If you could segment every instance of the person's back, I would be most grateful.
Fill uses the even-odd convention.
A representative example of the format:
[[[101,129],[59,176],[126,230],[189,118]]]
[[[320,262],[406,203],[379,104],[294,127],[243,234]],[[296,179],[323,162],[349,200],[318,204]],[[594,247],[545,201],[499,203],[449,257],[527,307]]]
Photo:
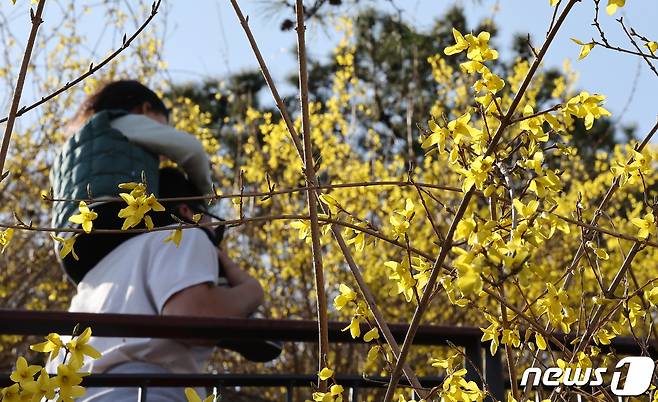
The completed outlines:
[[[77,312],[161,315],[165,316],[230,317],[247,318],[263,303],[264,293],[259,281],[237,265],[221,247],[217,233],[201,226],[184,230],[178,246],[172,241],[164,242],[179,226],[178,222],[210,224],[212,215],[202,200],[172,201],[163,202],[166,211],[153,215],[158,227],[167,228],[137,235],[128,239],[104,257],[81,279],[69,310]],[[94,361],[86,361],[81,370],[93,373],[201,373],[212,350],[206,341],[181,343],[164,339],[110,338],[92,336],[87,343],[100,352],[102,357]],[[200,195],[182,171],[174,168],[163,168],[158,172],[163,198],[196,197]],[[104,388],[100,389],[88,389],[88,395],[79,400],[85,402],[131,402],[137,399],[137,389],[123,388]],[[148,388],[147,402],[167,402],[186,401],[182,388]],[[49,373],[55,373],[65,354],[62,350],[58,357],[47,365]],[[280,347],[268,351],[269,360],[279,355]],[[235,345],[228,348],[243,353],[247,345]],[[221,275],[224,284],[217,286]],[[197,394],[203,394],[204,390],[197,390]]]
[[[77,293],[72,300],[69,312],[134,314],[162,315],[165,303],[175,294],[191,286],[207,283],[212,285],[217,281],[218,263],[216,250],[202,229],[190,229],[185,231],[179,247],[171,242],[163,244],[170,231],[156,231],[139,235],[123,243],[102,259],[78,284]],[[100,352],[102,357],[96,360],[87,359],[80,371],[96,373],[121,372],[142,372],[198,373],[202,371],[212,352],[212,347],[190,345],[167,339],[92,337],[88,344]],[[83,401],[115,401],[128,400],[137,391],[128,389],[107,389],[95,390],[90,388]],[[156,391],[172,398],[167,400],[183,400],[183,393],[182,389],[162,389]],[[53,373],[62,361],[63,353],[58,358],[48,363],[47,369]]]
[[[62,233],[61,237],[55,237],[63,268],[71,280],[77,284],[98,261],[118,245],[134,234],[128,231],[98,235],[92,229],[128,229],[140,225],[149,226],[147,219],[126,225],[125,221],[118,216],[125,203],[107,202],[107,198],[118,198],[123,190],[118,187],[124,183],[146,181],[148,193],[159,197],[158,169],[161,157],[166,157],[179,165],[187,174],[190,180],[200,194],[209,194],[212,190],[209,159],[200,141],[190,134],[177,130],[168,123],[169,111],[157,94],[137,81],[122,80],[108,83],[86,99],[82,104],[71,124],[71,133],[55,157],[50,174],[53,196],[56,200],[53,204],[51,227],[61,228],[71,226],[69,222],[80,223],[74,214],[85,209],[95,216],[93,227],[87,226],[84,233],[77,233],[75,242],[79,253],[67,253],[67,247],[60,247],[71,233]],[[93,198],[93,203],[87,206],[72,201]]]
[[[216,284],[218,268],[216,252],[205,234],[199,229],[190,229],[185,231],[179,247],[172,242],[164,244],[164,239],[169,235],[169,231],[157,231],[140,235],[120,245],[96,265],[78,285],[76,294],[72,300],[69,311],[76,312],[161,315],[165,302],[175,293],[190,286],[208,282]],[[172,340],[125,338],[95,338],[90,344],[102,353],[104,357],[83,368],[95,372],[102,372],[116,364],[126,361],[128,356],[141,360],[160,364],[174,372],[193,373],[201,370],[198,360],[182,351],[188,347]]]

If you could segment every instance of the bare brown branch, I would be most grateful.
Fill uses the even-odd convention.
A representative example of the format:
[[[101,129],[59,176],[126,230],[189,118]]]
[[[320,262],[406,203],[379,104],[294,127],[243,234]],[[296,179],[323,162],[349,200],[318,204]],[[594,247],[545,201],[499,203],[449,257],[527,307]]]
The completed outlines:
[[[1,146],[0,151],[0,182],[8,175],[4,171],[5,163],[9,147],[11,137],[17,115],[18,108],[20,101],[34,45],[39,27],[43,22],[42,15],[45,4],[45,0],[39,0],[37,7],[36,12],[30,10],[31,22],[31,28],[21,64],[17,80],[14,91]]]

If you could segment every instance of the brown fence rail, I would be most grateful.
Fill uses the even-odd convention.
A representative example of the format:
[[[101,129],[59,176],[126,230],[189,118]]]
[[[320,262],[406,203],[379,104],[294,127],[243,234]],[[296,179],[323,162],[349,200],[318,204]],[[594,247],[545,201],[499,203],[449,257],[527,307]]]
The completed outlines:
[[[236,319],[223,319],[192,317],[78,313],[43,311],[6,310],[0,309],[0,334],[29,335],[46,335],[51,332],[70,334],[75,326],[92,327],[94,336],[113,337],[131,337],[185,339],[244,340],[265,340],[291,342],[317,342],[317,322],[308,320]],[[316,375],[282,374],[271,375],[235,374],[144,374],[97,374],[85,377],[83,385],[90,387],[140,387],[140,401],[145,400],[147,386],[196,386],[219,387],[227,386],[284,387],[291,391],[292,387],[308,386],[317,379]],[[499,361],[485,356],[480,342],[481,330],[471,327],[421,326],[415,339],[417,345],[447,346],[449,342],[464,348],[471,379],[483,383],[476,372],[483,373],[491,388],[500,385],[499,391],[502,395],[504,382]],[[349,376],[338,376],[338,381],[345,387],[349,387],[352,401],[357,401],[359,390],[363,388],[377,388],[388,382],[388,378]],[[329,340],[335,343],[362,343],[362,339],[353,339],[348,332],[340,331],[349,323],[339,322],[329,322]],[[395,338],[402,342],[407,330],[407,325],[393,324],[389,327]],[[421,378],[421,385],[428,387],[439,385],[442,381],[442,376]],[[0,386],[9,385],[9,376],[0,374]],[[288,391],[288,400],[292,400],[292,393]]]
[[[95,336],[185,339],[242,340],[264,340],[294,342],[317,342],[317,322],[308,320],[236,319],[226,319],[191,317],[80,313],[14,310],[0,309],[0,334],[27,335],[46,335],[51,332],[70,334],[75,326],[92,327]],[[94,374],[85,378],[83,385],[89,387],[136,387],[140,388],[139,401],[145,401],[148,387],[160,387],[201,386],[217,388],[235,386],[266,387],[285,387],[288,391],[288,401],[292,400],[292,387],[306,387],[317,379],[315,374],[296,374]],[[474,327],[442,326],[420,326],[414,344],[421,345],[446,346],[450,343],[464,348],[470,379],[482,384],[482,380],[477,373],[482,373],[493,395],[503,401],[506,384],[499,355],[492,357],[482,346],[480,339],[482,332]],[[389,381],[384,377],[347,376],[337,376],[338,383],[350,389],[351,401],[357,401],[360,388],[378,388]],[[348,325],[343,322],[329,322],[329,340],[335,343],[362,343],[362,339],[354,339],[346,332],[340,330]],[[610,348],[621,354],[642,354],[643,350],[633,338],[615,338]],[[401,341],[406,333],[407,325],[393,324],[389,326],[395,338]],[[426,387],[441,385],[442,377],[421,377],[421,384]],[[8,374],[0,374],[0,386],[8,386],[10,382]],[[654,344],[648,350],[654,356],[658,355]],[[565,344],[574,337],[564,336]]]

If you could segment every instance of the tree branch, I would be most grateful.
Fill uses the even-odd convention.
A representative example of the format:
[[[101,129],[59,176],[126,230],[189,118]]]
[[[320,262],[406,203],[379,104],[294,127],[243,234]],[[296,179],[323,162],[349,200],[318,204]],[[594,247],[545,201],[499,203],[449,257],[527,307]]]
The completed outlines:
[[[19,72],[13,95],[9,113],[0,150],[0,182],[7,177],[9,172],[4,172],[4,168],[10,141],[16,118],[19,104],[23,89],[26,76],[39,26],[43,23],[42,15],[45,4],[45,0],[39,0],[36,12],[34,12],[30,9],[31,24],[32,24]]]
[[[327,361],[329,349],[327,304],[320,239],[320,227],[318,222],[317,195],[314,189],[308,188],[307,193],[307,201],[310,218],[313,262],[315,281],[317,315],[319,330],[319,365],[318,372],[324,367],[329,365]],[[304,169],[307,185],[311,186],[315,181],[316,173],[314,163],[311,136],[308,91],[308,78],[305,36],[304,9],[303,0],[297,0],[296,4],[298,52],[299,74],[299,88],[301,108],[304,155]],[[327,380],[319,380],[318,388],[320,392],[327,392]]]
[[[394,392],[400,378],[401,368],[406,359],[422,317],[429,304],[431,296],[439,274],[439,270],[452,246],[455,231],[467,208],[476,188],[472,188],[465,194],[454,217],[438,256],[432,268],[430,276],[419,305],[415,311],[402,346],[400,356],[397,361],[383,402],[391,402]],[[503,118],[485,153],[485,157],[491,154],[496,147],[503,133],[512,121],[512,117],[533,77],[566,17],[572,8],[579,0],[570,0],[567,4],[552,28],[537,56],[533,62],[517,93],[511,103],[508,112]]]
[[[231,0],[231,3],[241,24],[259,64],[262,73],[272,94],[278,109],[286,125],[300,157],[304,159],[304,154],[300,139],[295,130],[290,117],[285,106],[280,97],[265,62],[259,50],[252,33],[248,25],[248,21],[243,15],[236,0]],[[386,338],[386,333],[390,334],[390,330],[379,309],[374,302],[374,296],[361,276],[358,266],[356,265],[349,249],[345,244],[340,231],[338,227],[332,225],[332,233],[337,240],[352,273],[356,280],[365,299],[379,326],[396,358],[399,348],[395,340],[392,336]],[[414,372],[406,364],[402,368],[411,385],[416,389],[422,389],[419,381]],[[311,178],[313,181],[312,185],[317,186],[316,178]],[[319,208],[323,209],[321,203]]]
[[[46,96],[28,106],[21,107],[17,112],[15,117],[19,117],[37,107],[52,99],[76,85],[95,73],[119,55],[123,50],[127,49],[137,36],[146,28],[157,13],[161,2],[161,0],[157,0],[152,6],[150,15],[138,29],[129,37],[124,36],[122,46],[112,53],[98,64],[91,63],[89,70],[72,81],[68,82],[63,86]],[[8,121],[9,117],[0,118],[0,123]]]

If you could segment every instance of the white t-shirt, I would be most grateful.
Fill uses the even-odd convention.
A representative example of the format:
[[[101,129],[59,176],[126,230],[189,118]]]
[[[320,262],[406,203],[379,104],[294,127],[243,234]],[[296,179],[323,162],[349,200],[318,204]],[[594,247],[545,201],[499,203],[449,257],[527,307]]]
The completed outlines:
[[[218,259],[215,248],[201,228],[184,229],[179,248],[172,242],[162,243],[171,231],[158,231],[142,234],[125,241],[101,260],[83,279],[77,286],[77,294],[73,297],[69,311],[75,312],[161,315],[164,304],[174,294],[188,287],[208,282],[217,283],[218,271]],[[213,348],[206,346],[189,346],[169,339],[102,337],[92,336],[88,343],[101,353],[102,357],[96,360],[86,357],[81,371],[101,373],[118,364],[133,361],[141,361],[157,364],[175,373],[200,373],[210,356]],[[64,354],[62,350],[59,356],[48,363],[46,367],[48,372],[54,373]],[[71,337],[62,337],[66,342]]]

